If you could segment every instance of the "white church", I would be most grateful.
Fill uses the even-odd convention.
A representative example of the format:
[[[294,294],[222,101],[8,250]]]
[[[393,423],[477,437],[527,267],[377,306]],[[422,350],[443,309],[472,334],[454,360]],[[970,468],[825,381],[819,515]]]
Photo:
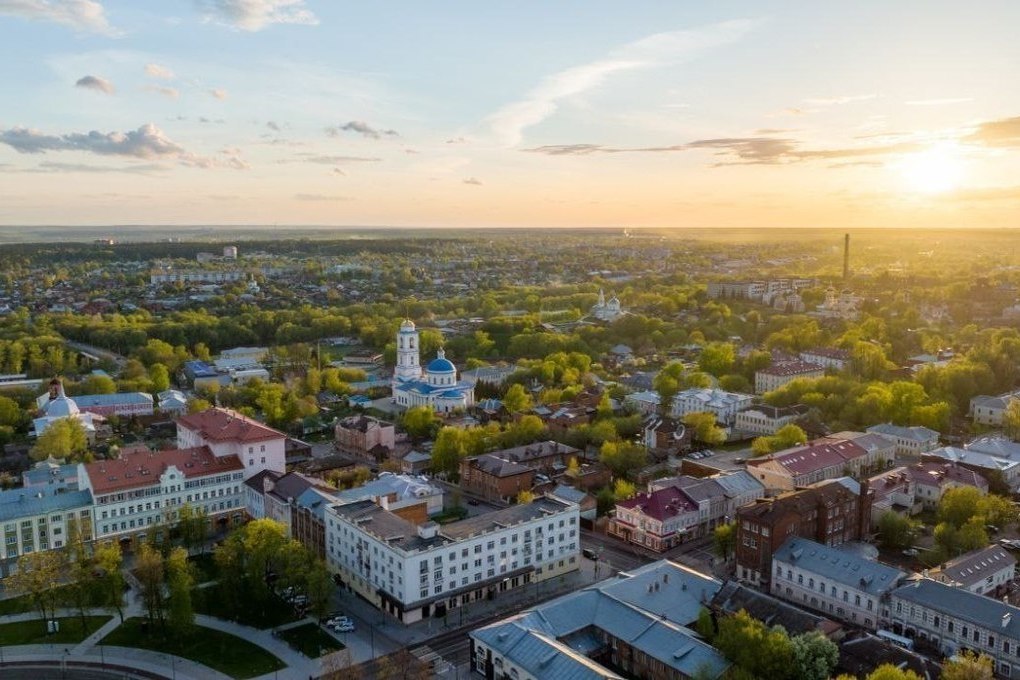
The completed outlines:
[[[598,300],[597,304],[591,308],[590,315],[602,321],[612,322],[627,312],[622,311],[620,300],[614,295],[607,301],[603,291],[600,287]]]
[[[458,380],[456,368],[445,356],[442,348],[438,350],[437,357],[425,367],[424,376],[420,363],[419,334],[413,322],[408,319],[402,323],[397,335],[396,365],[392,381],[393,402],[406,408],[427,405],[437,412],[444,413],[466,409],[474,404],[474,385]]]

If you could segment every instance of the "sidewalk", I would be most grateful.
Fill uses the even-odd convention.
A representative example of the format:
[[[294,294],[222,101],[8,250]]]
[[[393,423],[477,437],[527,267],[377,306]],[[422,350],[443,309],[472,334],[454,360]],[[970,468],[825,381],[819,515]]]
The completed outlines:
[[[309,659],[289,646],[287,642],[273,636],[272,629],[261,630],[229,621],[198,614],[195,618],[195,624],[234,635],[255,645],[273,654],[286,664],[288,667],[261,677],[300,680],[305,680],[309,677],[318,677],[320,668],[318,660]],[[306,620],[299,621],[302,625]]]

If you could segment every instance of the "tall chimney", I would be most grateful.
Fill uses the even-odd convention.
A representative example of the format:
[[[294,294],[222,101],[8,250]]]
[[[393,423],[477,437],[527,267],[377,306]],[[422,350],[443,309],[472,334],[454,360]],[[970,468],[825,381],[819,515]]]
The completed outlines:
[[[849,233],[846,233],[844,241],[844,251],[843,274],[843,279],[845,283],[848,280],[849,276],[849,259],[850,237]]]

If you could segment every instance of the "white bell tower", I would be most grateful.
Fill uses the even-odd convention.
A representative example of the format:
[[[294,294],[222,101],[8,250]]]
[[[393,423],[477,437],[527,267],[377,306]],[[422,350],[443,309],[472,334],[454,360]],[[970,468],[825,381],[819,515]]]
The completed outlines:
[[[419,334],[413,322],[406,318],[401,325],[397,335],[396,364],[394,372],[394,382],[414,380],[420,380],[422,376],[419,351]]]

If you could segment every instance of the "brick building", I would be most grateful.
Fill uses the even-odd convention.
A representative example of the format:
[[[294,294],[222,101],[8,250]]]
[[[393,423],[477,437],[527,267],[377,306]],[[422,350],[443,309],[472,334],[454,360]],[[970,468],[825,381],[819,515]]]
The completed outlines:
[[[848,478],[822,482],[806,488],[761,500],[737,510],[737,525],[736,548],[737,577],[759,584],[768,582],[772,568],[772,556],[789,537],[797,535],[831,547],[868,536],[873,494],[869,489]]]
[[[395,448],[395,425],[369,416],[357,415],[341,419],[335,426],[335,438],[337,448],[343,452],[363,458],[372,459],[378,461],[386,458]]]
[[[459,466],[460,480],[460,488],[470,494],[476,495],[491,501],[513,501],[521,490],[530,490],[533,486],[536,472],[534,468],[499,457],[493,453],[462,459]]]

